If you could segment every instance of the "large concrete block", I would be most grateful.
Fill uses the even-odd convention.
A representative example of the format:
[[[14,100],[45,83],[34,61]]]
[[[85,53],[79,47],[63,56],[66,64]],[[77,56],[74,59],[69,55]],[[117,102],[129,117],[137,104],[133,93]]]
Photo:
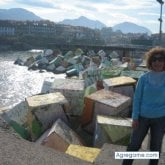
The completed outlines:
[[[62,108],[64,107],[68,107],[68,102],[67,100],[61,93],[57,92],[56,93],[52,93],[40,95],[37,95],[26,98],[26,102],[28,107],[27,122],[28,128],[31,134],[32,138],[32,140],[34,140],[40,136],[43,132],[44,131],[52,126],[53,123],[59,118],[63,119],[66,123],[67,121],[66,115],[64,111],[68,111],[67,110]]]
[[[92,100],[93,100],[98,103],[108,105],[113,111],[114,109],[114,113],[117,113],[129,105],[131,101],[131,98],[114,92],[105,90],[104,89],[102,90],[96,91],[96,92],[91,94],[91,95],[86,96],[86,98],[88,98]]]
[[[81,122],[84,127],[85,125],[89,132],[93,132],[95,127],[96,117],[97,115],[116,116],[122,116],[122,117],[127,115],[129,111],[129,107],[131,104],[131,98],[111,91],[105,90],[104,89],[102,90],[96,91],[96,92],[92,94],[85,97],[85,102],[84,109]]]
[[[27,122],[27,118],[28,108],[26,103],[24,102],[26,101],[23,101],[19,103],[14,106],[9,107],[5,107],[3,108],[3,112],[7,115],[9,119],[15,121],[21,125],[23,125]]]
[[[111,91],[119,93],[129,97],[133,98],[135,85],[136,85],[136,80],[130,77],[122,76],[121,77],[117,77],[106,79],[103,80],[104,85],[107,90],[111,90]]]
[[[96,67],[97,66],[90,66],[89,68],[85,70],[80,72],[79,75],[79,79],[83,79],[85,83],[85,87],[87,87],[95,83],[99,80],[102,80],[103,78],[101,73],[101,69]]]
[[[54,77],[48,77],[46,78],[45,78],[42,86],[41,93],[49,93],[50,91],[50,89],[55,79]]]
[[[103,80],[103,82],[109,87],[111,87],[114,86],[112,87],[116,86],[129,85],[135,85],[136,81],[136,80],[130,77],[124,76],[119,76],[121,77],[117,77],[106,79]]]
[[[145,72],[146,71],[131,70],[125,70],[121,72],[121,76],[126,76],[131,77],[135,79],[139,79]]]
[[[61,152],[65,152],[69,145],[72,144],[83,145],[83,141],[79,136],[79,135],[72,130],[65,122],[60,119],[58,119],[53,125],[51,128],[52,129],[47,130],[36,142],[37,144],[41,144],[48,147],[61,151]]]
[[[56,104],[51,106],[50,106],[39,109],[34,112],[35,115],[37,119],[41,122],[44,129],[44,130],[50,127],[53,123],[53,122],[59,118],[63,118],[64,121],[67,121],[65,114],[61,105],[60,104]]]
[[[83,108],[83,103],[85,88],[84,80],[70,79],[56,79],[53,84],[51,88],[51,92],[61,92],[66,98],[68,100],[71,107],[70,111],[68,113],[71,115],[76,115],[81,116]]]
[[[95,131],[94,138],[94,146],[97,147],[103,147],[101,146],[105,143],[115,144],[120,145],[127,146],[130,140],[130,136],[132,131],[132,119],[130,118],[112,117],[112,116],[110,117],[98,115],[97,118]],[[149,138],[148,134],[147,134],[143,142],[141,147],[143,150],[147,150],[149,148],[148,145]]]
[[[42,94],[36,95],[29,97],[26,98],[26,101],[30,110],[33,110],[35,108],[42,107],[53,104],[67,104],[68,102],[66,98],[59,92],[55,92],[55,93]]]
[[[110,117],[102,116],[98,115],[97,118],[96,122],[96,126],[94,138],[94,146],[99,147],[103,147],[101,146],[105,143],[117,144],[124,145],[128,145],[128,143],[130,139],[130,135],[132,130],[131,125],[131,120],[129,119],[125,119],[117,117]]]
[[[3,119],[1,115],[0,116],[0,127],[5,128],[3,129],[8,129],[9,128],[9,124]]]
[[[52,149],[41,146],[20,138],[14,134],[9,132],[5,130],[0,127],[0,138],[1,142],[0,149],[0,164],[3,165],[91,165],[91,163],[87,162],[60,152]]]
[[[65,153],[69,154],[70,155],[78,158],[89,162],[94,163],[96,158],[100,152],[100,149],[97,148],[87,147],[82,146],[78,145],[74,145],[73,144],[69,145],[69,146]]]

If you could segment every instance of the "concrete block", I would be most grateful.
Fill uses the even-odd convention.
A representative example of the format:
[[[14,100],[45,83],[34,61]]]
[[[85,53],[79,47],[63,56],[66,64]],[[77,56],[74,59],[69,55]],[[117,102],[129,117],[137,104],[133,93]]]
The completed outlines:
[[[62,152],[65,152],[69,145],[72,144],[83,145],[83,141],[82,140],[77,133],[74,132],[65,122],[60,119],[58,119],[53,125],[51,128],[52,129],[47,130],[36,142],[37,144],[41,144],[48,147],[58,150]]]
[[[56,93],[52,93],[40,95],[37,95],[26,98],[26,102],[28,107],[27,122],[28,128],[31,134],[32,138],[32,140],[36,140],[41,134],[44,131],[52,126],[53,123],[59,118],[63,119],[66,123],[67,121],[66,115],[63,108],[68,106],[68,102],[67,100],[61,93],[57,92]]]
[[[0,116],[0,127],[5,128],[3,129],[8,129],[9,128],[9,124],[3,119],[1,115]]]
[[[126,76],[131,77],[135,79],[139,79],[145,72],[144,71],[130,70],[125,70],[121,72],[121,76]]]
[[[98,80],[102,80],[103,78],[101,73],[101,69],[98,68],[94,66],[92,66],[87,69],[79,73],[79,79],[83,79],[85,83],[85,87],[87,87],[93,84],[94,82],[95,84]]]
[[[101,146],[105,143],[116,144],[120,145],[127,146],[130,140],[130,136],[132,131],[132,119],[130,118],[112,117],[112,116],[110,117],[98,115],[97,118],[95,131],[94,138],[94,146],[97,147],[103,147]],[[141,149],[145,150],[149,150],[149,132],[144,139],[142,144]]]
[[[96,123],[96,127],[94,137],[94,146],[97,147],[103,147],[101,146],[105,143],[117,144],[122,145],[128,145],[128,141],[129,142],[132,129],[131,127],[132,123],[131,119],[125,119],[117,117],[109,117],[98,115],[97,118]]]
[[[5,130],[0,127],[0,137],[1,141],[0,150],[0,164],[3,165],[91,165],[91,163],[87,162],[60,152],[55,150],[32,143],[26,140],[20,138],[16,135],[15,134]]]
[[[69,145],[69,146],[65,153],[78,158],[89,162],[94,163],[96,158],[100,152],[100,149],[97,148],[87,147],[82,146],[78,145],[74,145],[73,144]]]
[[[129,106],[131,105],[131,98],[111,91],[108,91],[103,89],[103,90],[96,91],[96,92],[92,94],[85,97],[85,102],[84,109],[81,122],[83,126],[86,126],[86,127],[88,130],[93,132],[95,127],[96,117],[97,115],[116,116],[124,116],[124,114],[128,114],[129,110]],[[87,126],[88,126],[90,127],[87,128]]]
[[[117,111],[120,111],[124,108],[122,107],[127,107],[131,102],[131,98],[122,95],[114,92],[108,91],[107,91],[103,89],[103,90],[96,91],[96,92],[86,97],[93,100],[98,103],[108,105],[113,111],[114,109],[114,113],[117,113]]]
[[[134,86],[132,85],[126,85],[124,86],[117,86],[109,88],[109,90],[114,92],[119,93],[123,95],[127,96],[131,98],[133,98],[134,94]]]
[[[42,86],[41,93],[49,93],[50,91],[50,89],[55,79],[54,77],[48,77],[46,78],[45,78]]]
[[[131,85],[135,85],[136,84],[136,80],[130,77],[124,76],[119,76],[121,77],[117,77],[106,79],[103,80],[103,82],[109,87],[111,87],[114,86],[112,87],[116,86]]]
[[[26,101],[23,101],[19,103],[14,106],[8,107],[9,108],[5,110],[5,112],[9,119],[15,121],[21,125],[23,125],[27,122],[27,118],[28,108],[26,103],[24,102]]]
[[[65,122],[67,121],[66,116],[61,105],[60,104],[56,104],[51,106],[46,107],[42,107],[42,108],[35,111],[34,114],[36,118],[40,121],[42,125],[44,130],[45,130],[50,127],[52,126],[53,122],[57,120],[58,118],[62,118]]]
[[[71,115],[76,115],[81,116],[83,108],[83,103],[85,88],[84,80],[70,79],[56,79],[53,84],[51,88],[51,92],[61,92],[69,102],[69,103],[71,107],[70,111],[68,113]]]
[[[36,142],[36,144],[38,144],[42,145],[46,147],[52,148],[61,152],[65,152],[67,149],[69,145],[66,141],[59,136],[56,132],[51,133],[50,135],[49,131],[50,133],[50,129],[48,129]]]
[[[119,93],[129,97],[133,98],[135,85],[136,85],[136,80],[130,77],[122,76],[121,77],[117,77],[106,79],[103,80],[104,85],[107,90],[111,90],[111,91]]]
[[[30,110],[33,110],[35,108],[41,106],[39,107],[47,105],[55,104],[57,103],[62,105],[63,104],[67,104],[68,102],[66,98],[59,92],[54,92],[56,93],[50,93],[46,94],[36,95],[29,97],[26,98],[26,101]]]

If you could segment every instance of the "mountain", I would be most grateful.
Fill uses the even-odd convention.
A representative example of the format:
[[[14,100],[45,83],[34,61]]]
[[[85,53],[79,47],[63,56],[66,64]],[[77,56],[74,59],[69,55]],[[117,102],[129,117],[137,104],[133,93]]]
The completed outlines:
[[[95,20],[96,21],[92,20],[91,20],[83,16],[80,17],[76,19],[65,19],[61,22],[58,23],[63,24],[75,26],[82,26],[94,29],[102,29],[102,28],[107,26],[99,21]],[[152,32],[148,29],[142,26],[140,26],[136,24],[129,22],[125,22],[118,24],[112,27],[113,31],[115,31],[119,30],[124,33],[146,33],[150,35],[151,33]]]
[[[58,23],[62,24],[76,26],[82,26],[87,27],[93,29],[102,29],[102,28],[107,26],[99,21],[95,20],[91,20],[83,16],[80,17],[76,19],[65,19],[62,21]]]
[[[119,30],[123,33],[146,33],[151,34],[151,31],[145,27],[141,26],[138,25],[133,23],[128,22],[124,22],[119,24],[118,24],[112,27],[113,31],[115,31]]]
[[[9,9],[0,9],[0,20],[10,20],[27,21],[25,20],[33,21],[33,20],[37,21],[42,20],[42,18],[34,14],[34,13],[22,8],[13,8]],[[106,25],[101,22],[97,20],[92,20],[87,18],[83,16],[80,17],[76,19],[65,19],[62,21],[57,23],[68,25],[76,26],[80,26],[87,27],[93,29],[101,29],[104,27],[106,27]],[[133,23],[128,22],[125,22],[118,24],[112,27],[113,31],[115,31],[119,30],[124,33],[146,33],[151,34],[151,32],[150,30],[146,28]]]
[[[34,20],[39,21],[37,20],[41,20],[43,19],[39,17],[33,13],[27,10],[20,8],[13,8],[9,9],[0,9],[0,20],[12,20],[23,21],[27,20],[31,21]]]

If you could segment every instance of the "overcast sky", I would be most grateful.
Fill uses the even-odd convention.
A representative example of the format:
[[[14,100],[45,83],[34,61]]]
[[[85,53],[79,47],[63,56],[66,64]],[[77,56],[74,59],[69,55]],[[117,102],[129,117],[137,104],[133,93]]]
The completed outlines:
[[[106,25],[107,27],[111,27],[119,23],[126,22],[132,22],[145,27],[149,29],[154,33],[159,33],[159,27],[160,23],[157,18],[160,18],[160,3],[157,2],[157,0],[0,0],[0,9],[19,8],[23,8],[28,10],[32,12],[38,16],[44,19],[48,19],[51,21],[57,22],[61,21],[65,19],[75,19],[81,16],[84,16],[90,19],[100,21]],[[162,30],[165,34],[165,3],[163,6],[163,17]]]

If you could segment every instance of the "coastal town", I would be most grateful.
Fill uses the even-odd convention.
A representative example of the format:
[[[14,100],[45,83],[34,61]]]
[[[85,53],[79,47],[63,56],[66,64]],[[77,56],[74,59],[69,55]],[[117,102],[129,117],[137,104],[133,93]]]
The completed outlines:
[[[13,1],[1,1],[0,18],[0,85],[1,89],[0,98],[0,165],[113,165],[117,165],[122,164],[123,160],[130,159],[134,160],[133,165],[140,165],[152,164],[150,160],[155,158],[159,159],[158,165],[165,165],[165,140],[163,123],[158,120],[162,128],[153,130],[151,126],[152,121],[149,119],[155,119],[155,115],[147,117],[142,115],[142,108],[138,105],[145,102],[149,108],[143,109],[151,109],[158,114],[157,110],[161,103],[164,110],[164,100],[160,96],[160,92],[164,96],[163,90],[158,90],[153,87],[160,83],[164,85],[164,80],[160,74],[157,82],[155,77],[151,76],[152,86],[148,90],[147,96],[155,96],[146,98],[140,96],[135,100],[136,96],[137,82],[143,75],[152,71],[162,72],[164,59],[160,52],[147,57],[146,53],[153,48],[165,47],[165,34],[162,26],[164,16],[163,7],[164,1],[160,0],[155,1],[150,0],[133,3],[130,1],[71,1]],[[149,120],[150,126],[146,124],[145,138],[143,132],[134,137],[140,141],[140,134],[144,137],[138,152],[131,152],[129,148],[133,138],[134,124],[141,129],[139,116]],[[153,141],[157,140],[156,144],[162,138],[162,146],[159,145],[159,150],[153,145]],[[140,115],[134,118],[136,100],[138,100],[137,107],[140,107],[137,111]],[[153,99],[156,103],[156,108],[150,108],[154,101],[148,102]],[[152,63],[159,63],[149,67],[149,57]],[[158,135],[161,131],[161,135],[154,138],[154,134]],[[150,152],[156,150],[162,152]],[[151,82],[147,80],[147,85]],[[135,149],[139,145],[135,144]],[[62,22],[61,18],[65,18]]]
[[[123,54],[118,54],[115,50],[108,54],[103,49],[96,52],[91,50],[86,53],[81,49],[67,51],[63,56],[62,51],[48,49],[44,50],[39,54],[30,57],[25,60],[19,58],[15,60],[14,65],[26,66],[30,70],[38,70],[41,72],[52,72],[56,74],[64,73],[67,76],[63,79],[45,79],[40,94],[29,96],[22,102],[11,109],[6,107],[1,109],[1,133],[4,132],[6,137],[16,138],[20,145],[28,145],[24,143],[30,142],[31,152],[37,156],[37,149],[33,149],[33,146],[42,147],[44,151],[43,158],[48,149],[52,149],[65,155],[60,157],[70,156],[75,158],[72,164],[110,164],[120,164],[122,159],[115,159],[115,152],[125,151],[129,141],[131,132],[131,123],[132,101],[137,80],[143,74],[148,71],[146,67],[144,54],[137,55],[128,54],[123,57]],[[149,143],[150,134],[148,133],[142,145],[142,151],[148,151]],[[136,160],[134,164],[146,164],[147,160]],[[160,163],[164,163],[164,159],[160,159]],[[64,158],[64,163],[68,158]],[[165,150],[163,147],[163,154]],[[42,160],[36,160],[40,162]]]

